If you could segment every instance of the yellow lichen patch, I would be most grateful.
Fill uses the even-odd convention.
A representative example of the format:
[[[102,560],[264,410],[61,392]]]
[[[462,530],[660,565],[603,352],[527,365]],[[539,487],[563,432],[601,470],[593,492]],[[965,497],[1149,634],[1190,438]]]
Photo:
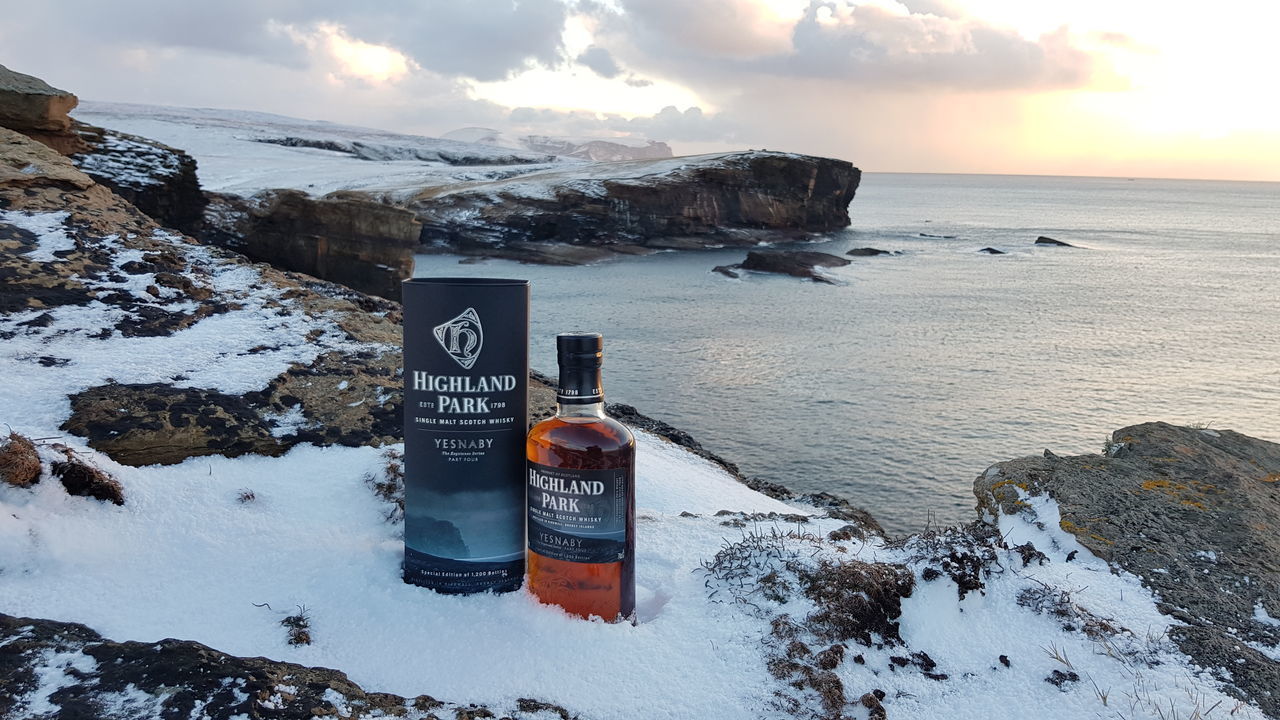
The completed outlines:
[[[1181,504],[1185,506],[1194,507],[1203,511],[1206,508],[1202,502],[1188,499],[1181,500]]]
[[[1272,473],[1259,479],[1262,481],[1266,483],[1275,483],[1280,482],[1280,473]]]
[[[1060,520],[1060,528],[1069,533],[1076,534],[1082,532],[1082,529],[1066,518]]]
[[[1002,487],[1009,485],[1013,485],[1024,491],[1029,491],[1029,488],[1026,482],[1022,481],[1017,481],[1010,479],[1006,479],[993,484],[992,487],[992,492]]]
[[[1169,491],[1185,489],[1185,486],[1174,483],[1167,479],[1160,479],[1146,480],[1141,483],[1141,488],[1145,490],[1154,490]]]
[[[1148,458],[1152,461],[1160,462],[1165,463],[1172,463],[1179,462],[1180,458],[1173,456],[1166,456],[1162,457],[1154,457]]]
[[[1088,536],[1091,538],[1109,545],[1115,545],[1114,541],[1109,540],[1102,536],[1096,533],[1092,533]]]

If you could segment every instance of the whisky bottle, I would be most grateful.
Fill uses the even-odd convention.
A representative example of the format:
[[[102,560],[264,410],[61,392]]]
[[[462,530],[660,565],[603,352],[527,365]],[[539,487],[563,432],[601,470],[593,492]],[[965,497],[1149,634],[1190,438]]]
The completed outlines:
[[[602,336],[596,333],[568,333],[557,336],[559,383],[556,415],[536,425],[528,434],[526,445],[527,471],[528,588],[540,602],[558,605],[569,613],[585,618],[596,616],[610,622],[633,619],[635,601],[634,496],[635,440],[628,428],[605,415],[601,384]]]

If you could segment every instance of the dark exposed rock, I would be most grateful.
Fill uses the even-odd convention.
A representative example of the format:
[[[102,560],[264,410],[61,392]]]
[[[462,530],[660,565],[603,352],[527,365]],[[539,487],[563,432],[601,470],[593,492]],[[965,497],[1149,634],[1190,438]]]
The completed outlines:
[[[844,161],[781,153],[741,152],[678,159],[640,160],[594,165],[582,170],[536,172],[493,182],[474,182],[425,189],[406,203],[423,222],[423,243],[456,252],[501,256],[508,246],[528,262],[566,261],[562,251],[534,251],[539,244],[556,243],[591,246],[611,251],[622,246],[674,249],[755,245],[763,240],[776,241],[845,227],[849,221],[847,209],[860,180],[860,171]]]
[[[856,248],[848,250],[846,254],[850,256],[860,257],[869,256],[892,255],[897,253],[880,249],[868,247],[864,247],[862,248]]]
[[[121,694],[134,698],[138,705],[128,717],[287,720],[301,720],[324,716],[359,718],[408,716],[429,718],[497,717],[483,705],[446,703],[426,695],[408,698],[388,693],[367,692],[338,670],[275,661],[263,657],[245,658],[228,655],[196,642],[168,639],[152,643],[110,641],[84,625],[0,614],[0,718],[29,718],[31,696],[45,675],[55,671],[66,677],[64,683],[50,694],[46,701],[57,707],[55,718],[119,718]],[[559,706],[527,698],[518,701],[520,715],[553,712],[565,719],[576,716]]]
[[[1056,669],[1045,679],[1045,681],[1065,691],[1067,685],[1080,681],[1079,675],[1073,671],[1064,671]]]
[[[851,261],[836,255],[811,251],[750,251],[741,266],[742,269],[783,274],[810,279],[819,282],[832,283],[830,279],[820,273],[816,268],[825,267],[838,267],[848,265]]]
[[[876,690],[872,692],[863,694],[858,701],[862,706],[868,710],[868,720],[887,720],[887,712],[881,703],[886,694],[881,690]]]
[[[75,122],[74,131],[87,148],[70,156],[77,166],[97,182],[109,188],[162,225],[194,235],[200,228],[207,202],[199,186],[195,160],[185,152],[145,138]]]
[[[737,271],[742,266],[740,265],[729,265],[715,266],[712,271],[733,279],[738,279],[740,276]]]
[[[414,252],[418,246],[421,225],[409,211],[374,201],[364,193],[342,192],[318,199],[296,190],[270,190],[247,199],[232,195],[211,194],[204,239],[211,243],[227,247],[260,262],[330,280],[364,292],[398,301],[401,282],[412,275]]]
[[[935,234],[921,232],[917,234],[921,237],[936,239],[954,239],[959,237],[955,235]]]
[[[1161,598],[1160,609],[1187,624],[1170,632],[1176,643],[1201,666],[1216,669],[1234,694],[1257,703],[1265,712],[1280,716],[1280,663],[1245,647],[1245,640],[1273,647],[1280,643],[1280,626],[1257,619],[1280,616],[1280,487],[1280,445],[1228,431],[1180,427],[1162,423],[1149,423],[1116,430],[1105,456],[1031,457],[996,464],[974,482],[979,509],[986,515],[1025,512],[1024,495],[1049,495],[1055,499],[1061,512],[1060,526],[1096,555],[1137,576]]]
[[[1036,240],[1034,244],[1039,245],[1066,247],[1078,247],[1069,243],[1044,236],[1039,236]]]
[[[179,463],[189,457],[217,454],[232,457],[249,453],[280,455],[288,447],[271,435],[271,429],[244,397],[193,388],[178,388],[161,384],[121,385],[112,384],[90,388],[71,397],[72,414],[61,428],[87,439],[90,447],[105,453],[120,463],[137,466]]]
[[[80,458],[69,448],[59,445],[54,446],[65,458],[51,463],[51,473],[61,481],[68,494],[75,496],[89,497],[119,505],[124,505],[124,491],[120,483],[104,471]]]
[[[1003,251],[990,247],[984,247],[977,252],[979,252],[994,255],[1007,254]]]

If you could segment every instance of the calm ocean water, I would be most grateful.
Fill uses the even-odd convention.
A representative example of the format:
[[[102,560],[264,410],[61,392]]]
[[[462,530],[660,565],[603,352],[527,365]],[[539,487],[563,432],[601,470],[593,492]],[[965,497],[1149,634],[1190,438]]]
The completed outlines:
[[[573,268],[517,265],[503,260],[462,266],[451,256],[419,256],[417,275],[521,276],[533,281],[532,367],[554,373],[554,334],[566,330],[598,330],[606,335],[605,385],[609,397],[683,428],[743,469],[802,491],[827,490],[850,498],[896,532],[973,519],[971,482],[989,463],[1050,449],[1059,454],[1098,452],[1110,430],[1148,420],[1209,424],[1280,442],[1280,184],[1012,176],[867,174],[851,207],[852,226],[809,248],[838,254],[862,245],[906,252],[902,256],[861,258],[830,273],[843,284],[831,286],[781,276],[751,275],[735,281],[711,272],[713,266],[741,261],[743,250],[670,253]],[[1077,249],[1032,246],[1041,234],[1082,246]],[[1003,257],[977,253],[985,245],[1008,251]]]

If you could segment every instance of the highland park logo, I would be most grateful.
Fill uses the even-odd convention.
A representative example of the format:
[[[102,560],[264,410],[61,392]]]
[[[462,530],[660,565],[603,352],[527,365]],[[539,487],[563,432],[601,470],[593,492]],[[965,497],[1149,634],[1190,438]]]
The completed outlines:
[[[479,316],[473,308],[468,308],[454,318],[432,329],[442,348],[464,369],[470,370],[480,355],[483,342],[483,330]]]

